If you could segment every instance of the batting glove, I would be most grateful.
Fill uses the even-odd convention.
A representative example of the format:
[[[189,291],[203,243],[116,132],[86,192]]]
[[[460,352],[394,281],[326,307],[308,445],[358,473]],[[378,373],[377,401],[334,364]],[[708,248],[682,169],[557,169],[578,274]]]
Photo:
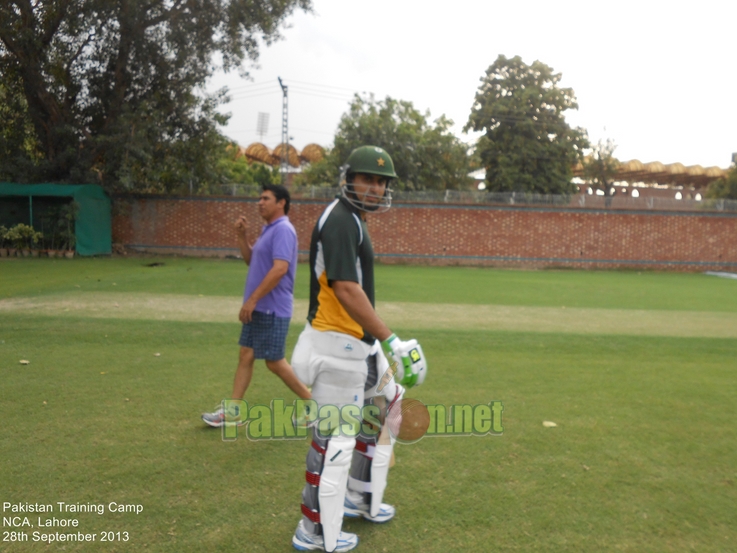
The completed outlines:
[[[387,356],[397,362],[396,381],[408,388],[422,384],[424,381],[427,369],[427,362],[421,347],[415,339],[407,341],[401,341],[394,333],[391,336],[382,342],[382,346]]]

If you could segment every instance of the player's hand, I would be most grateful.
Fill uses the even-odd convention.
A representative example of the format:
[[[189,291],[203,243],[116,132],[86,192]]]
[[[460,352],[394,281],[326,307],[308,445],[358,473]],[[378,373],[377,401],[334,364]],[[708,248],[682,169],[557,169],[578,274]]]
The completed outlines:
[[[426,375],[427,367],[427,362],[421,347],[415,339],[407,341],[403,341],[393,334],[381,343],[386,355],[397,362],[396,381],[409,388],[423,383]]]
[[[253,312],[256,306],[256,301],[249,298],[242,306],[239,315],[239,320],[244,324],[251,322]]]
[[[240,216],[236,221],[234,226],[237,234],[240,237],[245,241],[246,237],[247,229],[247,220],[245,216]]]

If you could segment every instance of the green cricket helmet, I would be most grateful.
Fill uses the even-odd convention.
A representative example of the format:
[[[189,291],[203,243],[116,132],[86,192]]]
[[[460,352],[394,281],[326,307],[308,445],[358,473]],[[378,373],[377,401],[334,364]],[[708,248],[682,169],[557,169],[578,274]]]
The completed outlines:
[[[386,151],[379,147],[367,145],[354,149],[349,156],[341,170],[341,179],[340,183],[342,195],[355,207],[362,211],[379,212],[387,211],[391,205],[391,190],[388,183],[397,177],[392,159]],[[356,173],[382,176],[387,178],[387,185],[383,196],[376,201],[365,201],[377,197],[372,194],[364,194],[361,199],[357,196],[353,187],[353,180]]]

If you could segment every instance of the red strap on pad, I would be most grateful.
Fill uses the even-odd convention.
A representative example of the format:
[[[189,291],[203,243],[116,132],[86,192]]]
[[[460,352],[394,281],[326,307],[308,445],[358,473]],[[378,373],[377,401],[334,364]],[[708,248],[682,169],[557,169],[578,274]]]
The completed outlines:
[[[320,513],[312,510],[302,503],[301,508],[303,515],[316,524],[320,524]]]
[[[316,473],[313,473],[309,471],[306,471],[305,476],[306,474],[306,479],[307,483],[313,486],[319,486],[320,482],[320,475]]]

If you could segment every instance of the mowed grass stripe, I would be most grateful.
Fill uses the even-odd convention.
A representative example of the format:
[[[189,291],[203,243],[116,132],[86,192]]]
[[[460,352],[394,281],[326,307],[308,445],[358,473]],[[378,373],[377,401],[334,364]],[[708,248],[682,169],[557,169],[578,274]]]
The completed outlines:
[[[548,270],[543,271],[472,267],[437,267],[389,265],[377,264],[376,269],[376,297],[381,301],[478,305],[509,305],[531,307],[574,307],[581,308],[737,312],[737,281],[700,274],[647,271],[582,271]],[[0,298],[45,296],[73,292],[104,292],[195,295],[235,297],[242,295],[247,268],[242,260],[222,260],[168,257],[160,258],[80,258],[72,260],[33,258],[0,258]],[[294,296],[307,300],[309,292],[309,266],[303,263],[298,265]]]
[[[417,329],[462,330],[502,330],[532,332],[557,332],[577,334],[595,334],[694,337],[737,338],[737,313],[706,311],[651,310],[453,304],[401,302],[379,302],[376,309],[390,326]],[[49,316],[67,316],[118,319],[163,320],[198,322],[236,322],[241,302],[240,298],[162,294],[97,292],[81,292],[0,300],[0,314],[22,313]],[[307,300],[295,300],[293,323],[300,324],[304,322],[308,307]]]

